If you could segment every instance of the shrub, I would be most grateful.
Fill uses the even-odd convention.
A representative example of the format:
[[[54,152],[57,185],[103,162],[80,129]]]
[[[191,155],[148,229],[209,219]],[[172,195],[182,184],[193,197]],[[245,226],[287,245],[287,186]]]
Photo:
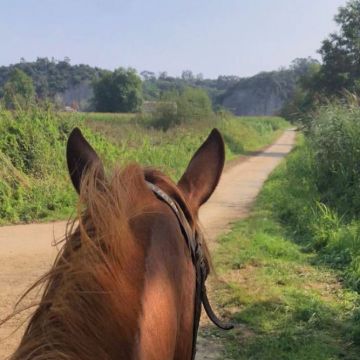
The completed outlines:
[[[167,130],[172,127],[181,123],[180,119],[177,113],[177,105],[175,101],[161,101],[157,103],[155,112],[153,113],[150,121],[150,125],[158,129]]]
[[[211,117],[213,114],[212,108],[211,101],[208,95],[205,90],[200,89],[196,88],[186,87],[182,92],[176,101],[177,105],[177,110],[180,121],[182,123],[190,121],[202,120]]]
[[[158,104],[156,109],[149,124],[156,128],[166,130],[177,125],[209,120],[214,115],[212,108],[211,101],[205,90],[195,88],[186,87],[179,93],[175,91],[171,91],[165,92],[162,96],[162,100]]]

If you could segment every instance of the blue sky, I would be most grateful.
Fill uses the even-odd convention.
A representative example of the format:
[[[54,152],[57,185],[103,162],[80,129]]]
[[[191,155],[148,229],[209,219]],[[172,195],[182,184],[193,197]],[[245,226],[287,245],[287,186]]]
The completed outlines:
[[[316,52],[322,41],[328,34],[336,29],[333,19],[338,7],[346,4],[344,0],[163,0],[0,0],[0,66],[18,62],[22,56],[27,60],[34,60],[39,57],[62,59],[67,56],[71,59],[71,64],[84,63],[110,69],[122,66],[130,66],[139,70],[166,71],[172,75],[180,75],[182,70],[190,69],[195,73],[201,72],[207,77],[216,77],[221,74],[228,75],[249,76],[258,72],[277,69],[281,66],[287,66],[296,57],[318,56]]]

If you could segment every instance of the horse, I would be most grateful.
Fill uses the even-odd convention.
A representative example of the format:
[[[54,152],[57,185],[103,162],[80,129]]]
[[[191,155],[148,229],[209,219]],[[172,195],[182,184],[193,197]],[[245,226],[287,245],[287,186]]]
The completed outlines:
[[[76,218],[66,233],[63,245],[50,271],[33,286],[44,285],[43,294],[37,308],[31,316],[21,341],[11,360],[94,360],[131,359],[154,360],[194,360],[196,349],[196,339],[202,303],[211,319],[221,328],[231,328],[231,325],[221,323],[212,311],[206,296],[205,280],[210,270],[210,258],[198,221],[199,207],[207,201],[217,186],[223,169],[225,156],[223,139],[219,131],[215,128],[193,156],[177,185],[159,170],[131,163],[122,169],[116,168],[111,175],[106,175],[102,161],[77,127],[68,138],[66,155],[70,179],[79,196]]]

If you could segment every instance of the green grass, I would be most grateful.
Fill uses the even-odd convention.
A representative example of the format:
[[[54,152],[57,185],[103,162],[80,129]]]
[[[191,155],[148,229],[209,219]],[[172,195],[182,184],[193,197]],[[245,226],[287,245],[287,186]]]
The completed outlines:
[[[65,156],[66,141],[72,128],[79,126],[89,141],[100,155],[109,172],[116,162],[121,165],[135,161],[143,165],[150,165],[158,167],[171,176],[174,180],[178,179],[186,167],[192,155],[204,140],[214,126],[218,126],[223,131],[227,145],[227,158],[230,159],[248,151],[254,150],[271,142],[287,124],[284,120],[277,118],[264,120],[262,126],[262,119],[244,120],[236,118],[217,119],[215,118],[169,129],[167,132],[152,129],[141,119],[133,119],[133,114],[105,114],[57,113],[45,108],[34,108],[27,111],[18,111],[12,112],[0,110],[0,224],[49,220],[67,218],[75,211],[76,195],[71,186],[66,169]]]
[[[339,219],[322,206],[316,205],[317,189],[306,180],[311,176],[308,172],[311,160],[302,144],[272,175],[263,188],[250,218],[235,224],[231,232],[220,239],[214,258],[215,265],[218,275],[218,281],[213,280],[215,299],[222,312],[239,326],[228,333],[214,330],[216,336],[220,337],[225,347],[224,359],[279,359],[300,360],[359,359],[360,347],[360,297],[357,292],[348,288],[343,281],[343,272],[324,260],[326,254],[309,245],[338,229]],[[314,240],[315,229],[319,233]]]

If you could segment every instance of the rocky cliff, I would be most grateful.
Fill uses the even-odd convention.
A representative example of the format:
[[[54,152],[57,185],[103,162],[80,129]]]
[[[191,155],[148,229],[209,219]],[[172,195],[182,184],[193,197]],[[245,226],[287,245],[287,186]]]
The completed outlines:
[[[241,79],[238,83],[226,91],[221,97],[220,102],[222,106],[231,111],[237,115],[245,115],[249,116],[256,115],[271,115],[278,114],[284,104],[291,96],[294,90],[296,82],[296,75],[290,70],[283,70],[279,71],[262,73],[250,78]]]

